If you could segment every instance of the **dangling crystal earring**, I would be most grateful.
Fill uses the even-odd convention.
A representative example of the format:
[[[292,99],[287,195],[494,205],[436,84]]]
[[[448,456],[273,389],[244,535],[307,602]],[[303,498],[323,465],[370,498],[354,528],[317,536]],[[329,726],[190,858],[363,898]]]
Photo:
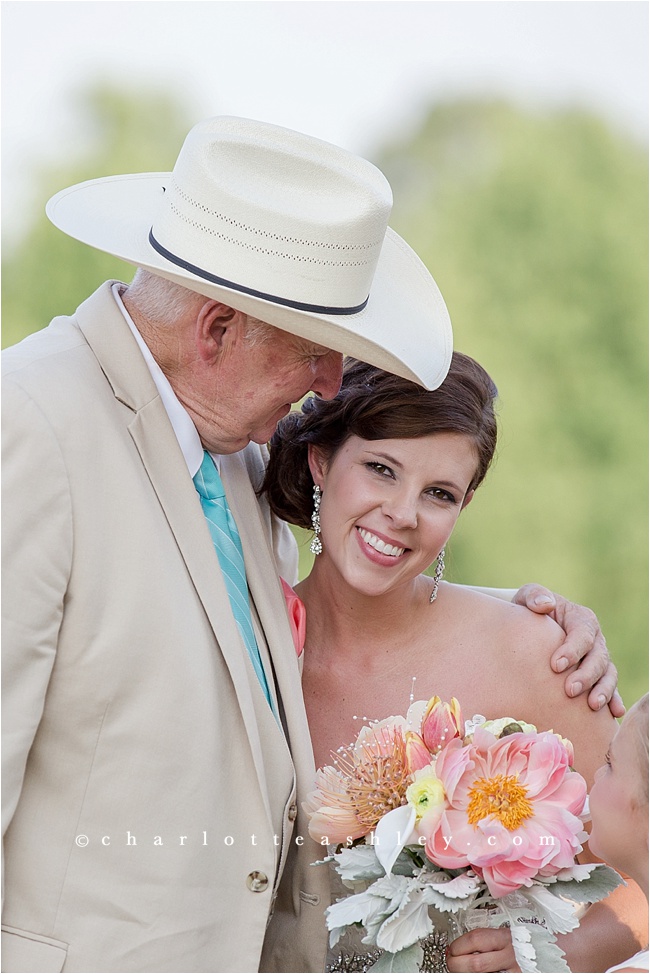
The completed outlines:
[[[433,578],[434,580],[434,585],[429,599],[429,603],[433,603],[437,597],[439,584],[443,574],[445,566],[444,562],[445,548],[443,547],[438,555],[436,567]]]
[[[319,536],[321,532],[320,516],[319,512],[321,500],[321,490],[318,485],[314,485],[313,494],[313,498],[314,508],[311,519],[314,536],[310,544],[310,551],[315,555],[322,554],[323,546]]]

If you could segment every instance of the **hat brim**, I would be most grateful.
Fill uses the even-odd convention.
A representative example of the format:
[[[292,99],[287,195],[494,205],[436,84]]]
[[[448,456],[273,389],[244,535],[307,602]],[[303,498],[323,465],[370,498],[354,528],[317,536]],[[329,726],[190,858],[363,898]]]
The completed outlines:
[[[155,250],[149,240],[149,234],[171,173],[143,173],[102,178],[79,183],[60,192],[51,198],[46,207],[47,216],[56,227],[77,240],[230,306],[307,340],[343,353],[413,381],[429,389],[436,389],[446,377],[452,354],[452,333],[450,319],[442,296],[429,272],[408,244],[388,227],[368,300],[363,310],[350,315],[319,313],[292,308],[209,281],[169,261]]]

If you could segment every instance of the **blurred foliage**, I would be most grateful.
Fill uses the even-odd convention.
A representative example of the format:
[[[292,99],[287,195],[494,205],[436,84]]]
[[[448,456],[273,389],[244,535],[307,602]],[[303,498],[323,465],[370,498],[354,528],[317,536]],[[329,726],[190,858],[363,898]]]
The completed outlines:
[[[189,118],[187,107],[166,92],[154,91],[134,93],[98,84],[79,96],[78,113],[83,148],[71,146],[69,157],[63,164],[33,171],[42,207],[27,235],[14,247],[6,240],[3,246],[2,321],[2,345],[6,347],[46,325],[55,314],[69,314],[106,279],[132,280],[134,267],[64,235],[48,221],[44,205],[48,198],[67,186],[96,177],[144,171],[168,171],[172,169],[185,136],[195,120]]]
[[[434,107],[418,132],[404,144],[390,146],[376,162],[386,172],[395,194],[392,226],[408,240],[434,274],[451,311],[456,347],[476,357],[492,375],[500,390],[501,435],[497,463],[462,518],[447,550],[447,578],[458,581],[516,588],[525,581],[538,581],[597,612],[619,671],[621,692],[628,706],[647,689],[647,275],[647,159],[645,151],[585,112],[526,113],[507,104],[463,101]],[[59,170],[39,174],[43,199],[70,183],[103,174],[171,168],[183,138],[193,121],[181,105],[162,93],[131,95],[95,88],[84,103],[94,147]],[[68,313],[108,276],[130,279],[132,268],[66,238],[41,218],[21,245],[4,253],[3,314],[5,345],[46,324],[55,313]],[[301,573],[307,573],[311,559],[303,532],[296,531],[301,543]]]
[[[525,114],[508,105],[464,102],[436,107],[413,140],[391,149],[378,161],[394,188],[393,227],[409,241],[435,276],[451,311],[455,347],[474,356],[492,375],[500,391],[500,440],[497,463],[460,521],[448,550],[448,576],[452,580],[511,587],[534,579],[596,611],[619,669],[622,693],[628,705],[647,690],[648,603],[647,548],[648,179],[647,153],[591,116],[570,110],[547,115]]]

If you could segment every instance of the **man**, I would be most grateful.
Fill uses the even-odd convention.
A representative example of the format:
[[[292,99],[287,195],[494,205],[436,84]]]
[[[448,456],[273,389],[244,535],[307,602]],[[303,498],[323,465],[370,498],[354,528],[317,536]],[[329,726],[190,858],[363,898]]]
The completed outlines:
[[[432,278],[408,246],[387,228],[391,189],[376,167],[333,146],[267,124],[217,117],[193,128],[172,172],[92,180],[59,193],[47,206],[51,221],[70,235],[138,266],[132,285],[107,282],[76,310],[6,353],[4,366],[5,608],[5,792],[6,896],[3,939],[5,971],[256,971],[284,863],[306,833],[298,800],[314,774],[306,721],[279,577],[295,578],[295,553],[290,534],[255,497],[265,462],[265,445],[280,417],[309,390],[330,397],[338,390],[344,351],[434,388],[444,379],[451,352],[451,331],[445,305]],[[302,907],[299,935],[283,946],[286,970],[321,970],[327,878],[323,870],[296,870],[295,903]],[[569,662],[583,653],[577,636],[565,648]]]

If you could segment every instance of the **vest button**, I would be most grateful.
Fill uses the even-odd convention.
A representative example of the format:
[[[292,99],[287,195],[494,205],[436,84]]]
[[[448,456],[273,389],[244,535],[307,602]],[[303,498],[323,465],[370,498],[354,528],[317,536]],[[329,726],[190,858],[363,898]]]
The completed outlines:
[[[296,819],[298,810],[297,809],[297,805],[294,803],[289,806],[288,812],[288,819],[293,822]]]
[[[247,877],[246,882],[249,889],[254,892],[262,892],[266,890],[268,886],[268,878],[263,872],[253,871]]]

